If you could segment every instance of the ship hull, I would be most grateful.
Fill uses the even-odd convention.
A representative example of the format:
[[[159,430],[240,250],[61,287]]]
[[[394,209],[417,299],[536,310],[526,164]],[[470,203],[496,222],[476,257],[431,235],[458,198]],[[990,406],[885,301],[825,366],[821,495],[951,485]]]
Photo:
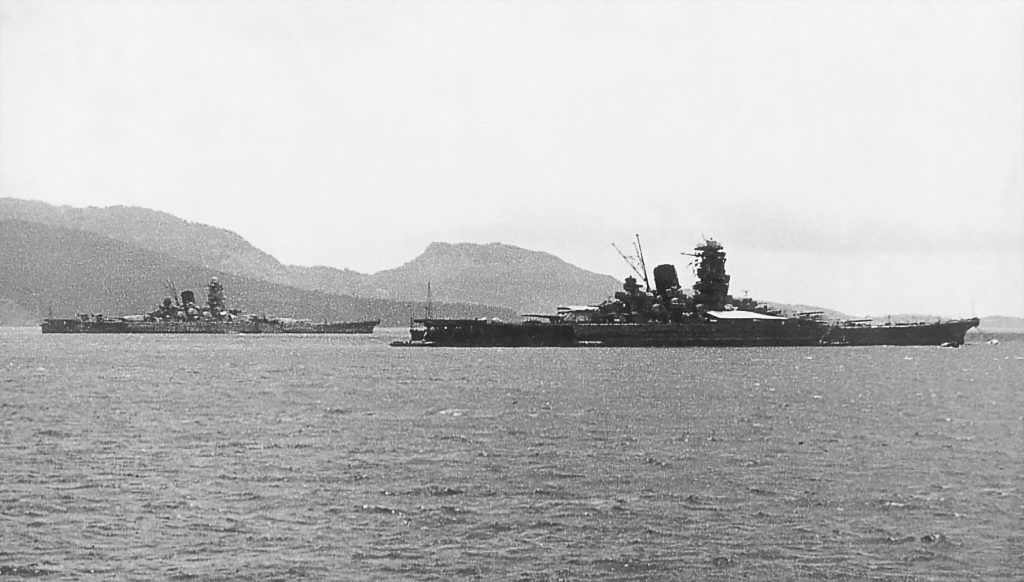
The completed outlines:
[[[115,320],[95,321],[83,321],[79,319],[46,319],[41,327],[43,333],[131,334],[218,334],[241,333],[261,333],[261,326],[255,322],[187,321],[155,322],[136,322]]]
[[[697,321],[677,323],[626,323],[524,324],[492,323],[473,320],[425,320],[426,330],[413,330],[413,341],[395,342],[395,346],[498,347],[540,346],[579,347],[746,347],[769,346],[856,346],[887,345],[958,346],[963,344],[967,330],[978,325],[978,319],[907,325],[851,326],[831,325],[811,320],[792,318],[772,320]]]
[[[309,323],[303,322],[299,323],[283,324],[277,333],[302,333],[325,334],[371,334],[376,326],[380,324],[380,320],[373,320],[371,321],[347,322],[321,323]]]
[[[510,323],[481,320],[416,320],[426,328],[410,330],[412,340],[405,342],[393,342],[391,346],[400,347],[422,346],[427,347],[566,347],[576,345],[573,329],[570,325],[558,324]]]
[[[702,321],[678,323],[586,323],[573,325],[576,340],[591,345],[610,347],[723,347],[816,345],[815,336],[812,330],[787,321],[750,323]]]
[[[41,327],[42,333],[142,334],[273,334],[277,333],[342,334],[371,334],[379,321],[319,323],[248,320],[223,321],[219,320],[171,321],[127,321],[115,319],[101,321],[76,319],[45,319]]]
[[[979,319],[973,319],[911,325],[839,326],[797,319],[770,321],[720,321],[669,323],[623,324],[577,324],[573,326],[576,340],[587,344],[611,347],[744,347],[767,346],[860,346],[883,345],[939,345],[958,346],[963,344],[967,330],[978,325]]]
[[[867,326],[860,327],[856,326],[833,328],[830,333],[820,339],[821,345],[850,345],[854,346],[877,345],[943,345],[958,346],[964,344],[967,330],[979,326],[979,318],[966,319],[934,323]]]

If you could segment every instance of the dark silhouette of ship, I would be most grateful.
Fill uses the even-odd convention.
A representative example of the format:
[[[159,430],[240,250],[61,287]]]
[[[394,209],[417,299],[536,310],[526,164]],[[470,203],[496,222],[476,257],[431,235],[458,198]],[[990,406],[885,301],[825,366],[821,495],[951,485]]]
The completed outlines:
[[[99,314],[80,314],[77,318],[63,319],[55,318],[45,319],[41,325],[42,333],[177,333],[200,334],[254,333],[368,334],[372,332],[381,320],[345,322],[320,322],[304,319],[281,318],[244,313],[236,309],[228,309],[225,304],[224,288],[217,278],[213,278],[207,288],[207,305],[198,305],[194,292],[183,290],[180,295],[171,287],[174,298],[167,297],[155,311],[146,314],[109,317]]]
[[[710,238],[694,248],[693,256],[697,280],[689,293],[680,286],[675,266],[668,264],[658,265],[653,271],[656,286],[651,289],[638,237],[636,244],[637,256],[634,261],[623,255],[643,282],[643,286],[632,276],[626,278],[622,289],[611,299],[596,305],[558,308],[556,315],[526,315],[536,321],[520,323],[425,318],[415,321],[420,327],[412,331],[413,340],[392,345],[477,346],[605,346],[609,347],[766,346],[833,346],[912,345],[958,346],[963,344],[967,330],[980,324],[977,318],[931,322],[875,324],[868,320],[826,321],[822,312],[806,312],[788,315],[748,298],[736,299],[729,294],[730,278],[725,269],[726,258],[723,246]]]

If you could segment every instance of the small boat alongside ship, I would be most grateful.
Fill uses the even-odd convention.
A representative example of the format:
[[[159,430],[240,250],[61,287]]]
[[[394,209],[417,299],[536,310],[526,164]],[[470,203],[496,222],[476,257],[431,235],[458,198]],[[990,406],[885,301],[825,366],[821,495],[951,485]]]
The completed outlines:
[[[167,297],[155,311],[145,314],[108,317],[101,314],[80,314],[75,318],[46,318],[41,325],[42,333],[100,333],[123,334],[270,334],[279,333],[302,334],[370,334],[379,323],[379,319],[375,320],[344,322],[318,322],[306,319],[281,318],[245,313],[238,309],[226,309],[223,286],[214,277],[207,287],[207,306],[197,304],[194,292],[187,290],[181,292],[180,297],[172,290],[174,298]]]
[[[955,347],[963,344],[966,332],[980,323],[977,318],[930,322],[900,323],[874,323],[870,320],[825,321],[822,312],[808,312],[786,315],[771,307],[747,298],[737,299],[728,294],[730,276],[726,273],[724,248],[716,240],[706,240],[689,254],[695,258],[697,280],[690,293],[681,288],[674,265],[659,265],[654,269],[655,287],[651,289],[638,240],[636,245],[639,261],[629,263],[644,283],[643,288],[633,276],[626,278],[622,289],[613,298],[596,305],[559,308],[554,315],[526,315],[534,321],[512,323],[478,320],[424,318],[416,321],[409,341],[391,343],[396,346],[578,346],[629,347],[710,347],[926,345]]]

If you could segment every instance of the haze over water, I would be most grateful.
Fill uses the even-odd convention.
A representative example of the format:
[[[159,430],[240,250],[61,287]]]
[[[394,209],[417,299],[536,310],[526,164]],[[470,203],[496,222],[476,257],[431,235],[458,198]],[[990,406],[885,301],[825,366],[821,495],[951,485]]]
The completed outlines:
[[[596,580],[653,579],[770,580],[1018,580],[1024,577],[1022,477],[1024,342],[944,348],[558,349],[394,349],[386,345],[406,330],[380,330],[371,337],[41,335],[37,329],[0,329],[0,575],[14,578],[224,580],[447,579]]]

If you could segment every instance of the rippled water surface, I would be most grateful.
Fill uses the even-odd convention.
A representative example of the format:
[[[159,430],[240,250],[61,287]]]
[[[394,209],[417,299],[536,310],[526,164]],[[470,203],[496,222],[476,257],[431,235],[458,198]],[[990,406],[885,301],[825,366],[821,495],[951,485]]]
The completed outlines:
[[[1024,342],[942,348],[564,349],[400,349],[386,346],[404,330],[382,330],[372,336],[132,336],[42,335],[36,330],[0,329],[0,578],[67,579],[254,580],[504,579],[523,580],[1020,580],[1024,575],[1024,395]]]

